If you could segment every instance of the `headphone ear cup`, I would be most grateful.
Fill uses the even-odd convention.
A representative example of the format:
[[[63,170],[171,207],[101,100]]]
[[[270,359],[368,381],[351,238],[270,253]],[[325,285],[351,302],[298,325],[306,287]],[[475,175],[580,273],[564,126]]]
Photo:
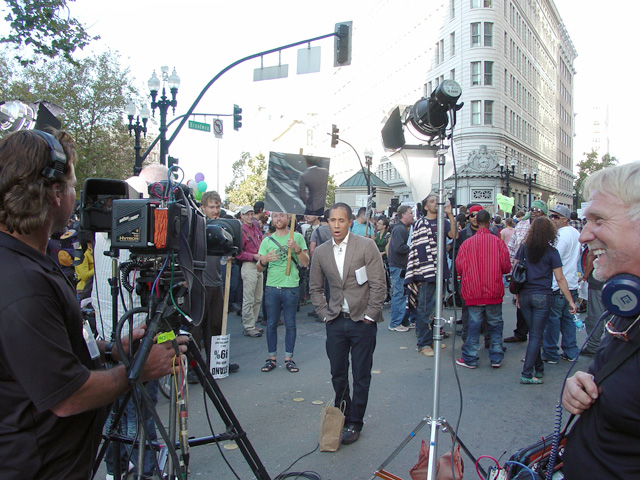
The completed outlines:
[[[630,274],[617,274],[609,279],[603,287],[601,296],[603,304],[611,314],[624,317],[631,317],[640,315],[640,277]]]

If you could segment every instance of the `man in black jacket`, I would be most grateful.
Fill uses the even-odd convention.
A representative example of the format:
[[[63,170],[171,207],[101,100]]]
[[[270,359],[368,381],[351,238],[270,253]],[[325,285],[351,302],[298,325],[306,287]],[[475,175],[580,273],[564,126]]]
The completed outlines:
[[[389,243],[388,256],[388,263],[393,285],[393,291],[391,303],[391,317],[390,324],[388,328],[392,331],[404,332],[408,331],[409,315],[405,310],[407,297],[404,293],[403,273],[406,269],[409,250],[410,229],[414,222],[414,216],[412,208],[406,205],[401,205],[397,211],[398,222],[392,231]]]

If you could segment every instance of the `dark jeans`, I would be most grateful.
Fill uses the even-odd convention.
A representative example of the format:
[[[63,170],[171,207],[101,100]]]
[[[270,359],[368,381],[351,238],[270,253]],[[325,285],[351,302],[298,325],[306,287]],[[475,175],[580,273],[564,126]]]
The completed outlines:
[[[191,327],[191,332],[198,348],[204,347],[205,351],[205,357],[207,361],[207,365],[209,365],[209,357],[210,353],[211,337],[221,335],[222,328],[223,306],[224,294],[222,286],[215,287],[205,286],[205,308],[203,318],[200,325]]]
[[[601,341],[605,325],[612,316],[607,316],[602,322],[598,323],[601,315],[605,312],[606,308],[602,302],[601,296],[602,290],[594,288],[589,284],[587,314],[584,321],[587,335],[590,335],[594,328],[596,330],[590,338],[584,350],[590,353],[595,353]]]
[[[285,358],[291,358],[293,355],[297,331],[296,328],[296,313],[298,305],[298,295],[299,287],[288,288],[267,286],[264,293],[267,321],[266,336],[269,356],[275,357],[277,352],[277,329],[281,309],[283,314],[283,319],[285,326]]]
[[[418,294],[418,302],[416,316],[416,334],[418,338],[417,346],[419,350],[425,347],[433,345],[433,331],[431,327],[431,318],[434,313],[435,305],[435,298],[436,282],[430,283],[424,282],[420,284]]]
[[[558,339],[562,333],[561,346],[564,354],[573,359],[578,356],[579,350],[576,339],[576,328],[573,320],[573,316],[569,311],[569,304],[560,290],[553,293],[549,319],[544,331],[543,342],[543,358],[556,361],[560,358],[558,346]],[[575,304],[577,300],[577,290],[570,290]]]
[[[528,324],[520,308],[517,308],[517,323],[516,328],[514,331],[514,336],[519,339],[525,341],[527,337],[529,330]]]
[[[504,357],[504,353],[502,347],[503,324],[502,309],[502,303],[482,306],[467,306],[469,312],[468,329],[467,337],[462,348],[462,357],[465,363],[469,365],[477,365],[478,361],[479,338],[482,325],[486,323],[490,337],[490,342],[489,355],[491,363],[500,363]]]
[[[357,431],[361,430],[368,399],[373,358],[376,345],[377,324],[361,321],[357,323],[340,315],[333,320],[326,323],[327,338],[326,343],[326,350],[330,363],[332,382],[335,393],[335,406],[339,408],[342,401],[346,401],[345,416],[345,425],[354,425]],[[351,395],[349,385],[349,354],[351,355],[353,386],[353,395]]]
[[[552,295],[536,294],[525,294],[519,294],[519,301],[521,309],[529,329],[529,339],[526,352],[524,365],[522,371],[522,377],[533,378],[534,371],[541,372],[544,370],[541,354],[541,349],[544,330],[549,316]]]

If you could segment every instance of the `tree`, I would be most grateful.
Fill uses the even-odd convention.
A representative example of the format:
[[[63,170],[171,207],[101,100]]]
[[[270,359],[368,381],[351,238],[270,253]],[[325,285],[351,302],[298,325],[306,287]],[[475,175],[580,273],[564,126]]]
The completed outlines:
[[[35,63],[34,57],[30,58],[24,54],[25,46],[37,56],[42,56],[52,59],[60,55],[69,62],[76,63],[72,56],[77,48],[83,49],[91,41],[100,38],[89,36],[84,27],[79,21],[69,15],[68,3],[75,0],[4,0],[9,10],[4,18],[10,28],[9,34],[0,38],[0,43],[12,45],[17,52],[14,58],[24,65]]]
[[[325,210],[332,206],[335,202],[335,192],[337,185],[334,180],[333,175],[330,174],[328,177],[327,190],[326,197]]]
[[[238,206],[247,205],[252,205],[259,200],[264,200],[266,193],[266,185],[267,163],[262,152],[253,158],[248,152],[243,152],[240,159],[234,162],[232,166],[233,172],[233,180],[224,188],[228,203]]]
[[[611,157],[609,153],[603,155],[601,159],[598,159],[598,151],[593,150],[589,153],[584,152],[585,157],[578,165],[578,178],[575,183],[575,198],[577,203],[576,207],[581,203],[579,202],[586,200],[582,198],[582,187],[584,182],[588,176],[598,171],[608,167],[617,165],[618,161],[615,157]]]
[[[108,51],[95,57],[87,58],[74,65],[60,59],[16,69],[8,69],[8,78],[3,78],[2,60],[0,63],[0,85],[6,85],[3,94],[5,99],[19,99],[28,103],[45,100],[65,108],[61,126],[75,139],[78,158],[75,171],[80,186],[87,177],[98,177],[124,179],[133,173],[134,153],[123,117],[124,108],[131,98],[138,98],[138,94],[130,82],[129,68],[122,68],[119,62],[119,54]]]

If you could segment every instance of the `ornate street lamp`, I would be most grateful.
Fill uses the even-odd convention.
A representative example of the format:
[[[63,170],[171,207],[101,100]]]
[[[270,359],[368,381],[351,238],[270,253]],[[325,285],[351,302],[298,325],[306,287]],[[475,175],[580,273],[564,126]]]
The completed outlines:
[[[148,84],[152,99],[151,106],[153,115],[155,115],[155,109],[158,108],[160,113],[160,163],[166,166],[167,148],[167,141],[166,136],[167,128],[167,124],[166,120],[168,108],[172,107],[174,115],[177,104],[176,96],[180,85],[180,80],[174,67],[172,74],[169,76],[167,66],[161,66],[161,80],[156,74],[155,69],[151,78],[149,79]],[[171,96],[171,101],[166,95],[166,87],[167,83],[170,90]],[[162,94],[159,101],[156,100],[161,85],[162,87]]]
[[[533,168],[530,174],[526,168],[523,171],[524,181],[528,186],[528,206],[530,211],[532,202],[531,197],[532,183],[536,183],[537,177],[537,169]]]
[[[506,179],[506,196],[509,197],[510,195],[510,177],[514,175],[515,171],[516,161],[515,157],[512,156],[508,165],[507,161],[508,157],[505,152],[505,158],[499,160],[500,172],[500,177]]]
[[[146,138],[147,126],[147,122],[150,115],[149,107],[145,104],[140,110],[139,115],[137,106],[132,102],[126,106],[126,112],[129,120],[128,129],[130,137],[133,131],[135,140],[134,146],[135,156],[135,162],[133,172],[135,176],[139,175],[142,168],[142,159],[140,153],[141,148],[140,141],[140,137],[142,133]],[[140,121],[142,118],[142,124]]]
[[[370,183],[371,170],[373,154],[372,150],[370,148],[366,148],[364,152],[365,159],[365,163],[367,168],[366,176],[367,188],[367,194],[371,196],[371,181]]]

